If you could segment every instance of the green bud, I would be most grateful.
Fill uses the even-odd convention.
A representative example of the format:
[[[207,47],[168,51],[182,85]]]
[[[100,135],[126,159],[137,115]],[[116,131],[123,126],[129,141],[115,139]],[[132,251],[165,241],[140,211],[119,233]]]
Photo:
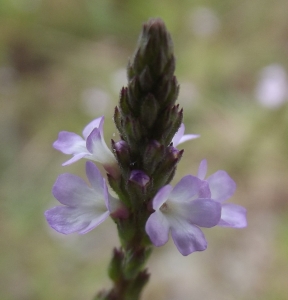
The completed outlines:
[[[175,71],[175,57],[172,55],[168,60],[165,66],[163,71],[164,77],[167,80],[169,80],[175,76],[173,75]]]
[[[132,79],[135,75],[135,73],[131,62],[130,59],[129,59],[127,67],[127,73],[128,81]]]
[[[139,106],[142,95],[141,87],[140,85],[139,78],[136,74],[130,81],[128,87],[128,94],[127,101],[129,105],[131,108],[131,113],[135,116],[137,117],[139,114],[140,107]]]
[[[154,84],[155,84],[155,81],[154,81],[150,71],[149,66],[146,65],[143,70],[140,74],[139,78],[139,82],[141,87],[142,92],[148,92],[152,89]]]
[[[177,105],[172,107],[165,110],[158,122],[159,122],[159,131],[163,133],[162,134],[160,140],[164,145],[169,145],[176,132],[177,132],[182,122],[183,118],[183,110],[182,108],[179,112],[179,105]],[[165,128],[161,128],[161,124],[163,127],[163,124],[167,126]],[[164,120],[168,120],[169,121],[165,124]]]
[[[133,62],[130,65],[133,71],[129,70],[129,77],[133,74],[141,74],[143,70],[146,66],[150,67],[151,74],[154,82],[158,82],[164,72],[167,65],[173,56],[173,43],[171,37],[166,28],[164,22],[160,19],[152,19],[144,25],[138,42],[138,46],[134,56]]]
[[[117,223],[119,237],[121,242],[122,247],[125,249],[129,246],[131,240],[135,237],[137,228],[136,229],[131,220],[132,219],[119,219]]]
[[[133,62],[132,61],[132,66],[135,76],[137,75],[135,74],[140,74],[143,69],[145,65],[143,62],[142,57],[140,51],[140,49],[137,49],[134,55]]]
[[[167,89],[167,93],[165,97],[159,99],[163,99],[162,103],[163,107],[163,108],[170,107],[174,106],[175,103],[179,94],[180,87],[178,84],[176,77],[175,76],[170,80],[168,82],[169,88]]]
[[[136,278],[131,282],[127,290],[126,296],[125,300],[131,300],[140,299],[140,295],[142,290],[147,283],[150,277],[150,273],[149,275],[146,269],[137,274]]]
[[[154,124],[157,118],[159,110],[159,107],[158,102],[153,95],[149,93],[143,100],[142,106],[141,107],[140,116],[142,124],[148,129],[150,129]]]
[[[123,127],[122,123],[123,123],[121,116],[121,114],[118,107],[116,105],[114,112],[114,122],[119,132],[121,137],[122,137],[122,139],[126,140],[127,138],[124,130]]]
[[[128,172],[130,172],[130,168],[129,167],[131,159],[130,156],[130,150],[128,145],[126,141],[122,140],[119,141],[115,143],[113,139],[111,145],[114,154],[117,160],[121,170],[122,171],[125,178],[127,178]]]
[[[152,250],[151,246],[147,248],[142,248],[136,251],[131,251],[126,253],[126,258],[125,256],[126,261],[125,276],[128,279],[135,277],[141,270],[145,264],[150,255],[152,251]]]
[[[127,183],[127,187],[126,187],[129,194],[130,194],[131,204],[135,211],[139,210],[142,206],[146,199],[146,193],[147,189],[149,186],[150,182],[150,178],[147,176],[148,179],[145,182],[141,181],[133,180],[133,178],[131,176]]]
[[[128,89],[123,87],[120,93],[119,108],[120,106],[121,115],[124,117],[130,114],[130,108],[128,102]]]
[[[126,193],[125,185],[122,178],[116,179],[109,174],[107,174],[107,176],[108,182],[110,186],[117,194],[120,200],[129,208],[131,205],[129,201],[129,197]]]
[[[154,171],[159,164],[163,159],[165,151],[165,150],[164,146],[159,143],[158,141],[154,140],[152,140],[147,146],[143,155],[143,163],[144,171],[149,175],[153,174]]]
[[[175,76],[173,76],[172,79],[160,81],[157,89],[154,94],[155,98],[158,99],[159,105],[161,109],[160,110],[162,111],[170,107],[173,107],[175,103],[179,93],[179,86],[177,82],[177,80]]]
[[[152,177],[154,179],[153,184],[153,191],[157,191],[163,186],[167,184],[171,181],[173,177],[171,178],[172,174],[176,171],[173,169],[175,169],[183,154],[184,150],[178,151],[175,147],[171,147],[172,148],[176,150],[170,151],[170,148],[168,150],[165,156],[165,157],[153,174]]]
[[[138,145],[142,138],[142,134],[143,135],[147,132],[145,132],[143,127],[141,124],[139,119],[133,119],[130,117],[126,117],[123,123],[123,130],[124,128],[125,135],[127,138],[127,142],[129,145],[132,151],[132,152],[139,151],[139,149]]]
[[[113,256],[108,269],[108,273],[110,278],[115,282],[119,281],[123,275],[122,269],[123,267],[124,254],[122,250],[120,249],[114,248],[113,251]]]

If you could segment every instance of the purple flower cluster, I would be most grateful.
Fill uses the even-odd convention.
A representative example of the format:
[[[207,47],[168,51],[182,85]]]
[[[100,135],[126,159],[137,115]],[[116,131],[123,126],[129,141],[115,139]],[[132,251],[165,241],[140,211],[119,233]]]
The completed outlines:
[[[151,214],[146,224],[146,231],[155,246],[162,246],[168,241],[169,231],[177,248],[182,255],[187,255],[195,251],[201,251],[207,249],[207,242],[203,233],[198,227],[204,227],[209,228],[217,225],[225,227],[242,228],[247,226],[246,217],[246,209],[238,205],[232,204],[222,204],[234,194],[236,188],[236,184],[225,171],[218,171],[204,180],[206,174],[207,164],[205,159],[200,164],[198,172],[198,177],[190,175],[185,176],[178,182],[174,188],[169,184],[160,189],[153,200],[153,208],[155,212]]]
[[[162,246],[167,242],[170,233],[177,248],[182,255],[187,255],[195,251],[206,250],[207,242],[203,233],[199,227],[209,228],[215,226],[241,228],[246,226],[246,211],[243,207],[225,202],[235,193],[236,184],[225,171],[218,171],[205,179],[207,168],[207,163],[204,159],[200,164],[197,176],[188,175],[182,178],[174,187],[166,185],[159,190],[151,201],[153,211],[147,220],[145,230],[154,246]],[[105,180],[96,166],[89,160],[86,164],[86,172],[90,185],[77,176],[68,173],[60,175],[53,186],[53,195],[62,205],[50,209],[45,212],[46,219],[51,227],[57,231],[64,234],[74,233],[85,234],[100,224],[110,215],[114,218],[127,218],[129,213],[123,203],[118,199],[110,195]],[[106,144],[103,137],[103,129],[104,117],[100,117],[88,124],[83,131],[83,138],[75,133],[63,131],[59,133],[58,139],[53,144],[54,148],[66,154],[70,154],[74,156],[62,165],[68,165],[82,158],[86,158],[101,163],[106,171],[115,179],[119,178],[120,171],[116,159]],[[197,135],[184,135],[185,128],[183,123],[172,140],[173,147],[188,140],[200,137]],[[131,171],[130,180],[139,182],[144,186],[149,181],[149,177],[141,171]]]

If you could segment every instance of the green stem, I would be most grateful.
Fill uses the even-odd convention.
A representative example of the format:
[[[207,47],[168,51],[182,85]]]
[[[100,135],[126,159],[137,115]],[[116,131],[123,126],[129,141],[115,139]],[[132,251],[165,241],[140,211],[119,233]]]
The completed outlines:
[[[121,248],[114,250],[109,269],[109,276],[113,282],[113,287],[108,291],[101,291],[94,300],[139,300],[142,291],[149,279],[149,275],[144,267],[151,253],[152,248],[148,245],[146,233],[143,230],[143,217],[139,218],[139,214],[131,214],[129,218],[118,223],[118,230],[122,246]]]

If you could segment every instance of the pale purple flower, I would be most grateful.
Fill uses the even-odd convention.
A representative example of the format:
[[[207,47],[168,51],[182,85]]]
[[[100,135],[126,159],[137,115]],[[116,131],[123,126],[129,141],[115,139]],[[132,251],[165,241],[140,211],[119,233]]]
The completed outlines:
[[[226,171],[220,170],[211,175],[204,181],[207,171],[207,160],[202,160],[199,167],[198,172],[198,178],[209,184],[209,188],[211,193],[211,199],[212,199],[222,204],[221,215],[221,219],[217,225],[223,227],[242,228],[247,226],[246,213],[246,209],[242,206],[230,203],[223,203],[227,200],[233,195],[236,189],[236,184]]]
[[[58,138],[53,144],[53,147],[58,150],[65,154],[71,154],[74,156],[63,164],[63,166],[68,165],[77,161],[82,158],[90,159],[101,163],[107,172],[111,174],[114,177],[118,177],[119,173],[119,168],[115,158],[111,151],[107,146],[103,136],[103,132],[104,116],[96,119],[89,123],[84,129],[82,133],[84,138],[72,132],[62,131],[59,133]]]
[[[194,139],[200,137],[200,135],[196,134],[188,134],[184,135],[185,129],[185,125],[182,123],[179,128],[178,130],[174,136],[172,140],[173,146],[176,147],[180,144],[192,139]]]
[[[150,216],[147,221],[145,229],[150,238],[151,242],[157,247],[165,244],[168,240],[170,231],[173,240],[180,253],[185,256],[195,251],[201,251],[207,249],[207,242],[203,233],[198,226],[210,228],[217,225],[220,219],[221,211],[221,204],[208,198],[199,198],[198,196],[203,186],[208,184],[196,177],[191,175],[187,175],[181,179],[177,185],[173,188],[170,184],[161,188],[153,199],[153,208],[155,211]]]
[[[124,208],[120,201],[109,194],[105,180],[95,165],[91,162],[86,162],[86,173],[91,186],[88,186],[84,180],[77,176],[68,173],[60,175],[54,184],[52,192],[54,196],[63,206],[57,206],[46,211],[45,216],[50,226],[57,231],[64,234],[68,234],[76,232],[83,235],[93,229],[105,220],[110,214],[123,215]]]

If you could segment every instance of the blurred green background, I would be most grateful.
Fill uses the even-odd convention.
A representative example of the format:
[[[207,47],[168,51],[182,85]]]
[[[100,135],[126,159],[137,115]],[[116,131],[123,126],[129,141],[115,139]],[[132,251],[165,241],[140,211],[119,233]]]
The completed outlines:
[[[126,84],[125,69],[129,57],[133,54],[142,23],[152,17],[162,17],[174,40],[177,63],[176,74],[181,85],[179,103],[184,109],[184,119],[187,133],[200,133],[201,138],[183,145],[185,152],[174,181],[189,173],[195,174],[201,159],[208,158],[209,175],[219,169],[226,169],[237,183],[238,189],[232,201],[248,208],[248,227],[242,230],[214,228],[205,231],[209,244],[207,251],[182,258],[171,241],[163,247],[155,249],[149,264],[152,277],[143,295],[143,299],[176,300],[222,300],[287,299],[288,257],[288,138],[287,76],[288,68],[288,2],[284,0],[198,0],[144,0],[0,0],[0,135],[1,139],[0,156],[0,235],[0,300],[66,300],[91,299],[100,288],[110,286],[106,270],[113,246],[119,245],[116,230],[110,220],[85,236],[63,236],[49,229],[42,213],[48,208],[58,204],[51,194],[51,187],[59,174],[69,172],[84,177],[84,162],[80,161],[65,168],[60,165],[68,158],[51,147],[60,129],[81,133],[84,126],[94,118],[106,114],[105,134],[107,142],[116,132],[112,121],[113,109],[117,102],[120,88]]]

